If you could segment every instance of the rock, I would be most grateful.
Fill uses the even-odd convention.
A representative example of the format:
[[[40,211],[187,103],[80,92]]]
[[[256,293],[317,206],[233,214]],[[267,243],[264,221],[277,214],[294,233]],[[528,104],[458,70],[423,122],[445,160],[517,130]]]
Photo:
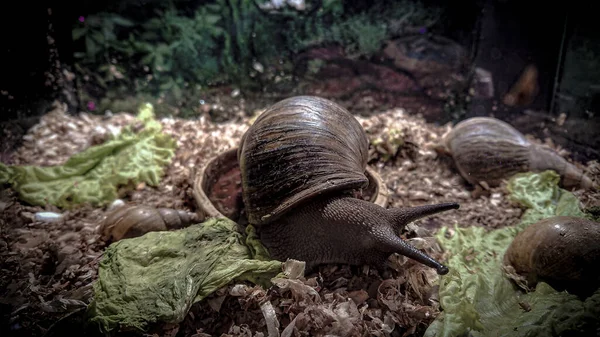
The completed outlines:
[[[462,72],[468,63],[468,53],[462,46],[450,39],[438,35],[428,36],[418,34],[388,41],[384,49],[384,55],[392,60],[395,66],[411,73],[416,76],[425,74]]]

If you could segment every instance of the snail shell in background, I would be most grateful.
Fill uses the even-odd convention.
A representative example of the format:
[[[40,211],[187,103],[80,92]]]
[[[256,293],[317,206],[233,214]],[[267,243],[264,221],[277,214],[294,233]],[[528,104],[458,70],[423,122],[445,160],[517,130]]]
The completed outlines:
[[[503,267],[509,277],[515,280],[522,288],[529,289],[535,287],[538,281],[543,281],[549,284],[557,290],[566,290],[572,293],[578,294],[596,290],[600,284],[600,223],[579,217],[557,216],[544,219],[527,227],[516,236],[504,255]]]
[[[100,232],[104,241],[118,241],[122,239],[137,237],[153,231],[163,231],[182,228],[203,221],[204,217],[196,213],[168,208],[157,208],[141,205],[135,206],[122,206],[110,212],[100,224]]]
[[[498,119],[486,117],[474,117],[458,123],[444,139],[444,145],[451,154],[460,173],[470,184],[477,185],[484,180],[490,186],[498,186],[502,180],[521,172],[539,172],[547,170],[555,170],[561,177],[561,185],[565,188],[577,187],[587,189],[598,186],[593,184],[592,180],[579,169],[552,150],[531,142],[521,133],[510,125]]]

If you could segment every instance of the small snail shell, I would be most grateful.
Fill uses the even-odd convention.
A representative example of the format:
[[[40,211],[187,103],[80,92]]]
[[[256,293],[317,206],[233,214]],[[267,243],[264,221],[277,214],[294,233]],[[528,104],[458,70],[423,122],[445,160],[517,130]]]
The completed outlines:
[[[137,237],[153,231],[163,231],[182,228],[195,223],[201,222],[205,218],[196,213],[168,208],[157,208],[141,205],[135,206],[122,206],[110,212],[101,223],[100,228],[100,232],[104,241],[116,241],[127,238]]]
[[[510,277],[525,289],[532,288],[540,281],[544,281],[558,290],[566,289],[574,293],[597,289],[600,283],[600,223],[579,217],[555,216],[530,225],[516,236],[504,255],[504,269]]]
[[[595,186],[589,177],[574,165],[568,162],[555,152],[540,145],[532,143],[517,130],[510,125],[498,119],[486,117],[475,117],[463,121],[457,124],[444,139],[446,150],[450,152],[460,173],[470,184],[477,185],[484,180],[490,186],[498,186],[502,180],[506,179],[519,172],[554,170],[561,176],[561,183],[564,188],[580,187],[586,190]]]

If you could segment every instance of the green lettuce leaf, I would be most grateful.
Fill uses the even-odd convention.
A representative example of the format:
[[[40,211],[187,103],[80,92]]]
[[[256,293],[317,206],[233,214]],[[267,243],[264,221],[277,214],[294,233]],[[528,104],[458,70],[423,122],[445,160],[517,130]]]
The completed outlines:
[[[106,205],[118,197],[118,188],[127,185],[134,186],[142,182],[157,187],[164,172],[164,168],[169,165],[175,152],[176,142],[168,135],[161,133],[161,124],[155,120],[152,105],[144,104],[136,117],[144,123],[144,129],[137,133],[127,126],[118,136],[102,144],[91,147],[69,158],[65,164],[51,167],[28,166],[6,166],[0,162],[0,183],[9,183],[18,194],[21,200],[33,205],[42,205],[51,204],[61,208],[66,208],[85,203],[97,206]]]
[[[456,224],[452,229],[445,227],[437,235],[438,240],[449,253],[448,265],[451,271],[440,279],[440,303],[443,311],[429,327],[424,336],[428,337],[439,336],[545,336],[574,335],[581,336],[594,335],[600,327],[600,289],[583,301],[577,297],[566,292],[558,292],[545,283],[539,282],[534,292],[525,293],[518,289],[503,273],[501,266],[504,253],[517,233],[531,224],[548,217],[562,215],[588,217],[579,208],[577,199],[573,194],[558,187],[559,176],[553,170],[540,173],[526,173],[515,175],[509,182],[508,187],[512,199],[528,208],[517,226],[488,231],[482,227],[459,228]]]
[[[109,331],[118,327],[143,330],[151,323],[158,322],[178,323],[182,321],[192,304],[196,303],[233,280],[245,280],[265,285],[282,270],[282,262],[269,260],[260,242],[251,238],[245,241],[243,234],[236,231],[237,224],[227,219],[209,219],[203,223],[175,231],[151,232],[140,237],[122,240],[112,244],[107,249],[99,266],[98,280],[94,285],[94,300],[88,309],[89,321],[98,324],[103,331]]]

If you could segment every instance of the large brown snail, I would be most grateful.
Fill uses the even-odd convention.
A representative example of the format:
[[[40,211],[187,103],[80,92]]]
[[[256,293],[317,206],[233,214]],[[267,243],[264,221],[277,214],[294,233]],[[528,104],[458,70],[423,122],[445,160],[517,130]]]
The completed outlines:
[[[594,186],[591,179],[579,169],[552,150],[531,142],[522,134],[510,125],[498,119],[486,117],[474,117],[458,123],[445,137],[443,142],[446,150],[451,154],[460,173],[468,182],[476,186],[483,182],[492,187],[500,184],[502,180],[506,179],[519,172],[540,172],[546,170],[555,170],[561,177],[561,185],[566,188],[578,187],[588,189]]]
[[[104,241],[117,241],[123,239],[137,237],[153,231],[163,231],[182,228],[192,224],[201,222],[204,218],[201,214],[169,208],[156,208],[144,205],[125,205],[110,211],[105,218],[101,221],[99,230]]]
[[[600,262],[600,223],[579,217],[555,216],[530,225],[516,236],[504,255],[503,267],[509,277],[513,279],[523,288],[527,290],[533,288],[540,281],[544,281],[559,290],[568,290],[573,293],[583,293],[595,290],[600,286],[600,270],[598,266]]]
[[[381,266],[391,254],[396,253],[406,256],[437,270],[438,274],[448,273],[448,268],[402,240],[398,235],[405,225],[421,217],[460,207],[456,202],[405,208],[386,209],[373,203],[352,196],[352,191],[366,186],[368,182],[365,172],[368,158],[368,138],[358,121],[346,110],[332,101],[312,96],[296,96],[276,103],[261,114],[243,136],[238,155],[242,178],[242,195],[249,224],[256,226],[261,240],[274,259],[283,260],[290,258],[305,261],[308,268],[325,263],[367,264]]]

